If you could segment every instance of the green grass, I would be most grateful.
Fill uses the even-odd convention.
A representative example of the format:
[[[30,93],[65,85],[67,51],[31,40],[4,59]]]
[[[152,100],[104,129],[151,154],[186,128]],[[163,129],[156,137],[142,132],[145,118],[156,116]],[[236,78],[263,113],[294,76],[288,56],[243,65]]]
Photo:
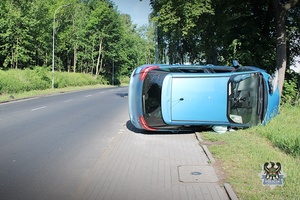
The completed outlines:
[[[214,157],[217,161],[216,163],[226,174],[226,181],[231,184],[240,199],[300,199],[300,170],[299,166],[300,162],[299,152],[300,122],[300,106],[283,106],[279,115],[265,126],[260,126],[233,132],[228,132],[224,134],[219,134],[212,132],[199,133],[204,141],[211,141],[208,147]],[[273,190],[266,186],[262,186],[262,181],[259,175],[261,173],[263,163],[271,161],[279,162],[283,165],[283,170],[286,174],[283,187],[277,186]]]
[[[45,68],[41,67],[36,67],[33,69],[24,69],[26,70],[11,69],[6,71],[0,70],[0,94],[12,94],[21,93],[30,91],[35,90],[44,90],[48,89],[52,87],[52,73]],[[74,87],[78,86],[95,85],[99,84],[106,85],[109,83],[101,76],[92,76],[89,74],[77,73],[59,72],[55,72],[54,81],[54,87],[57,88]]]
[[[288,154],[295,156],[300,156],[300,105],[294,106],[286,105],[281,108],[281,113],[276,119],[272,121],[268,124],[267,128],[260,128],[254,129],[258,134],[267,138],[277,147],[284,151]]]
[[[5,102],[13,100],[30,98],[32,97],[48,95],[59,93],[63,93],[67,92],[83,90],[99,88],[115,87],[114,86],[106,85],[101,85],[99,84],[97,85],[79,86],[73,87],[57,88],[53,89],[39,90],[33,90],[25,92],[16,93],[4,94],[0,94],[0,102]],[[13,99],[10,97],[13,96]]]
[[[36,67],[33,69],[27,69],[23,70],[13,69],[7,70],[5,71],[0,69],[0,102],[9,101],[13,99],[20,99],[35,96],[76,90],[94,88],[105,87],[109,87],[108,82],[101,76],[92,76],[89,74],[77,73],[59,72],[55,72],[55,76],[54,89],[52,89],[52,73],[44,67]]]

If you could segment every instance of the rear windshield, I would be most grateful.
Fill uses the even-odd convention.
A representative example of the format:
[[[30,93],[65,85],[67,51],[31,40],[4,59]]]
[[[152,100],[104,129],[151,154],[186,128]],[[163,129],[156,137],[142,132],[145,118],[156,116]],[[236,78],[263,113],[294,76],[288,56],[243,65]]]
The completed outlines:
[[[145,120],[149,126],[156,127],[164,126],[165,124],[162,118],[161,109],[161,97],[162,87],[163,81],[168,72],[160,70],[151,70],[147,75],[144,81],[143,86],[142,96],[143,100],[143,115]]]

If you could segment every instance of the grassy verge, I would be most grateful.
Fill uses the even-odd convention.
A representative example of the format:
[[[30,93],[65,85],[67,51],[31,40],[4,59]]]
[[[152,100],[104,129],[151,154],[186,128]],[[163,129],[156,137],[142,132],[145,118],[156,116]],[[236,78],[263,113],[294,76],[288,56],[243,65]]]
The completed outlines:
[[[21,99],[35,96],[44,95],[63,92],[86,89],[104,87],[110,87],[108,81],[102,76],[92,76],[89,74],[77,73],[59,72],[55,72],[55,76],[54,89],[52,89],[52,73],[44,67],[36,67],[33,69],[27,69],[23,70],[13,69],[7,70],[5,71],[0,69],[0,102],[9,101],[15,99]],[[121,81],[128,81],[124,76]]]
[[[297,147],[300,136],[299,128],[300,128],[299,118],[300,112],[300,107],[285,106],[281,109],[281,113],[275,119],[265,126],[260,126],[238,131],[225,133],[221,135],[211,132],[205,132],[199,133],[216,160],[215,164],[217,168],[224,172],[226,181],[231,184],[240,199],[295,199],[300,198],[300,181],[299,181],[300,167],[299,169],[300,159]],[[279,162],[282,164],[284,173],[287,175],[284,181],[284,187],[277,186],[273,190],[266,186],[262,186],[262,180],[259,176],[262,170],[262,165],[266,162],[272,161]]]
[[[47,70],[47,68],[40,67],[36,67],[33,69],[24,69],[26,70],[11,69],[6,71],[0,70],[0,94],[17,93],[21,93],[30,91],[35,90],[45,90],[52,87],[52,73]],[[60,88],[81,86],[102,84],[106,86],[109,82],[105,80],[103,76],[93,76],[89,74],[77,73],[59,72],[55,72],[54,84],[54,88]]]
[[[115,87],[116,86],[104,85],[89,85],[87,86],[70,87],[55,89],[36,90],[35,90],[24,92],[17,93],[3,94],[0,95],[0,102],[5,102],[18,99],[24,99],[32,97],[45,95],[49,95],[57,93],[61,93],[73,91],[83,90],[99,88]]]

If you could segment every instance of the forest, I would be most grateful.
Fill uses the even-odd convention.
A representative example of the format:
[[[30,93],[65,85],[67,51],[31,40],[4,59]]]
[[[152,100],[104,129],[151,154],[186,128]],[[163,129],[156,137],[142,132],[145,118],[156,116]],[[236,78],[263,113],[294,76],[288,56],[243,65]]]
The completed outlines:
[[[129,15],[120,13],[114,3],[108,0],[11,0],[1,0],[0,5],[0,69],[4,70],[11,69],[18,69],[33,68],[37,66],[41,66],[51,70],[53,59],[55,71],[89,73],[106,77],[111,77],[114,68],[117,76],[128,76],[134,67],[147,63],[153,63],[155,58],[153,38],[148,27],[138,27],[132,23]]]
[[[299,96],[299,75],[291,72],[289,67],[295,63],[295,58],[300,54],[300,7],[299,0],[243,0],[239,1],[225,0],[149,0],[152,12],[149,16],[149,25],[140,27],[132,23],[130,15],[120,13],[112,0],[1,0],[0,5],[0,70],[19,69],[32,69],[38,66],[51,70],[52,65],[56,71],[86,73],[102,77],[110,81],[112,74],[116,74],[117,80],[121,77],[128,77],[134,68],[142,64],[153,63],[157,62],[173,64],[177,63],[231,65],[232,59],[237,59],[241,65],[251,65],[265,69],[271,73],[278,69],[281,75],[283,90],[282,94],[288,93],[294,97]],[[138,4],[140,0],[135,0]]]

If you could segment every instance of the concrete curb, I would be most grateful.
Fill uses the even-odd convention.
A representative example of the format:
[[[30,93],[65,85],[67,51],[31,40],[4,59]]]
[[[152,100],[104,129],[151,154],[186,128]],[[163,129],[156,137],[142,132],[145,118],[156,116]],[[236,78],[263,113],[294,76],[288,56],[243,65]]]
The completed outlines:
[[[200,145],[202,148],[207,157],[211,163],[215,162],[215,160],[210,152],[207,147],[207,146],[202,144],[203,142],[203,141],[199,133],[195,133],[195,135],[197,139],[201,145]]]
[[[215,160],[212,155],[208,149],[206,145],[202,145],[201,144],[202,148],[207,156],[211,163],[214,163],[215,161]]]
[[[232,188],[230,184],[228,183],[224,183],[224,187],[228,195],[231,200],[238,200],[238,198]]]
[[[215,160],[209,150],[207,146],[200,143],[203,143],[203,139],[201,137],[199,133],[195,133],[195,135],[200,144],[200,145],[202,148],[207,157],[212,164],[213,162],[214,164]],[[230,200],[238,200],[238,198],[234,191],[233,190],[230,184],[228,183],[224,183],[224,188]]]

